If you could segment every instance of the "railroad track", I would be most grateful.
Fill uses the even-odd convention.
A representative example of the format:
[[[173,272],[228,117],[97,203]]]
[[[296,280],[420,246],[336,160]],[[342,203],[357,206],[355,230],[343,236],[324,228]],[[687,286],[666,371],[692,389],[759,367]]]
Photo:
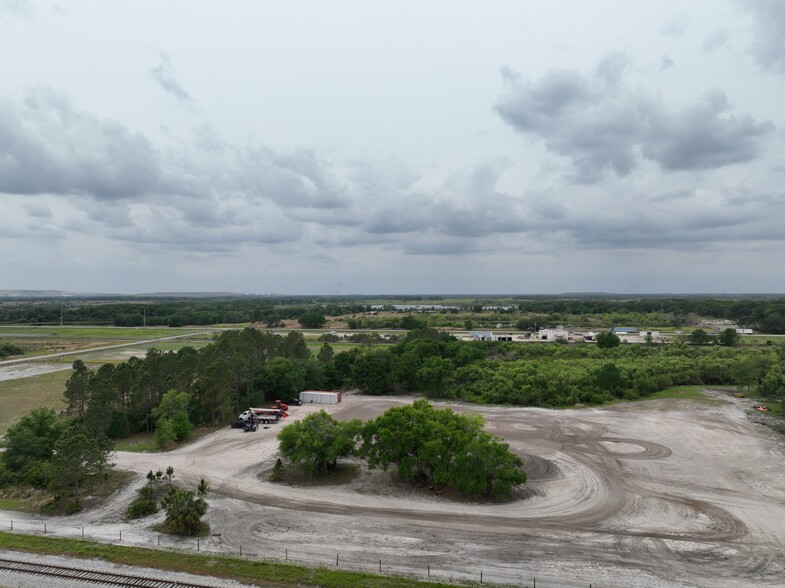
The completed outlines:
[[[115,586],[142,588],[215,588],[213,586],[168,580],[164,580],[141,576],[94,571],[85,569],[5,559],[0,559],[0,570],[86,582]]]

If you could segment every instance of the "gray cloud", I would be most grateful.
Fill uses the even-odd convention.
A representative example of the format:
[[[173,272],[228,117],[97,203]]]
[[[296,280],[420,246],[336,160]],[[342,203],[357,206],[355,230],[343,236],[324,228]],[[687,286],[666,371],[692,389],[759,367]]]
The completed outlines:
[[[722,169],[726,164],[754,160],[760,138],[771,125],[733,115],[724,94],[714,93],[686,109],[667,109],[660,101],[625,87],[625,73],[631,65],[622,55],[604,60],[591,77],[571,71],[551,72],[533,83],[508,70],[509,93],[498,106],[501,115],[516,129],[542,138],[548,148],[572,160],[577,173],[589,179],[595,168],[614,171],[618,186],[583,184],[566,189],[559,185],[514,190],[501,188],[512,163],[504,159],[492,160],[465,171],[453,170],[434,178],[397,160],[356,160],[339,169],[307,149],[281,152],[253,144],[240,146],[224,141],[208,128],[200,129],[193,143],[177,141],[175,147],[153,146],[149,138],[77,110],[68,101],[47,92],[33,94],[21,104],[3,102],[0,111],[0,191],[16,195],[32,231],[60,239],[74,229],[113,240],[192,252],[225,253],[258,244],[278,248],[300,241],[296,248],[320,246],[385,250],[413,255],[451,256],[510,251],[543,252],[573,245],[582,249],[633,248],[695,248],[726,239],[774,238],[783,232],[770,222],[785,215],[780,202],[754,203],[755,191],[746,199],[720,193],[709,197],[696,195],[692,178],[678,175],[664,187],[660,170]],[[116,159],[128,163],[127,178],[140,176],[130,190],[123,175],[102,169]],[[137,147],[146,157],[128,157]],[[47,193],[34,201],[22,196]],[[56,203],[55,215],[46,212]]]
[[[666,54],[661,57],[660,67],[660,71],[663,71],[673,66],[674,65],[674,61],[673,60],[670,56]]]
[[[160,60],[158,66],[150,69],[150,76],[163,90],[173,96],[182,104],[191,104],[193,100],[189,93],[184,89],[175,77],[175,70],[170,55],[162,51],[159,55]]]
[[[757,155],[759,138],[774,129],[770,122],[756,122],[750,116],[738,117],[726,114],[730,109],[725,95],[719,91],[708,94],[703,102],[681,110],[669,113],[652,113],[652,126],[648,131],[648,140],[643,143],[644,154],[657,161],[667,170],[709,169],[751,160]]]
[[[753,29],[752,33],[753,45],[752,49],[754,57],[762,67],[785,74],[785,4],[779,0],[742,0],[742,4],[751,12],[753,19]]]
[[[19,194],[55,193],[60,194],[88,194],[110,199],[138,196],[155,190],[159,180],[158,154],[148,139],[141,134],[133,133],[118,123],[100,119],[75,109],[68,100],[47,90],[38,90],[29,94],[22,104],[0,100],[0,192]]]
[[[590,76],[584,76],[573,70],[550,71],[537,81],[525,80],[507,68],[501,72],[508,88],[496,103],[496,112],[516,131],[542,139],[547,149],[572,161],[575,180],[586,183],[597,182],[610,171],[621,177],[626,176],[645,159],[656,161],[665,170],[709,169],[752,160],[757,155],[760,139],[774,128],[770,122],[758,122],[747,116],[733,116],[725,94],[717,91],[710,93],[701,102],[684,108],[669,108],[661,98],[627,87],[622,78],[628,63],[615,56],[610,61],[606,58]]]

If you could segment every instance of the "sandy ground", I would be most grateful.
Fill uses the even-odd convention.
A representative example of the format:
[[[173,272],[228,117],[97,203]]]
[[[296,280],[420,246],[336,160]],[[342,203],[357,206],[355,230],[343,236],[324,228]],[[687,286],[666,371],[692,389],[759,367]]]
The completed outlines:
[[[503,504],[457,502],[391,481],[388,473],[362,470],[351,483],[340,486],[291,487],[265,481],[276,455],[278,425],[252,433],[226,428],[189,446],[164,454],[117,453],[117,465],[140,473],[174,466],[177,481],[192,483],[203,477],[211,482],[209,522],[215,535],[202,543],[201,548],[332,565],[339,553],[341,566],[375,570],[382,559],[382,569],[425,577],[427,565],[434,575],[478,580],[482,570],[486,581],[523,585],[536,577],[538,586],[697,586],[785,586],[785,453],[782,439],[748,419],[746,402],[715,393],[724,400],[713,404],[668,400],[623,404],[607,408],[555,411],[527,408],[453,407],[483,414],[489,431],[504,438],[524,460],[530,481],[517,500]],[[90,535],[110,539],[124,528],[123,542],[155,543],[150,521],[124,523],[122,513],[134,494],[131,487],[104,509],[64,519],[47,519],[52,526],[68,526],[75,535],[79,525],[90,525]],[[413,399],[345,395],[342,404],[328,408],[340,419],[370,418],[393,406]],[[15,517],[19,524],[40,525],[44,520],[0,511],[0,525]],[[322,407],[311,405],[292,408],[292,418],[300,418]]]

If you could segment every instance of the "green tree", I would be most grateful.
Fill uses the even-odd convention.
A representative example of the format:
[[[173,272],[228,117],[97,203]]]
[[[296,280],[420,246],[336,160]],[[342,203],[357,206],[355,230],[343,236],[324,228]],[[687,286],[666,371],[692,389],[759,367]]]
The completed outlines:
[[[322,328],[326,322],[326,316],[320,311],[316,310],[312,310],[301,315],[298,319],[298,321],[303,328]]]
[[[401,328],[407,330],[414,330],[425,329],[427,325],[426,321],[415,317],[409,314],[408,314],[401,319]]]
[[[621,341],[619,337],[615,334],[611,332],[602,332],[597,334],[596,338],[597,346],[602,349],[607,349],[617,347],[620,345]]]
[[[359,434],[361,426],[360,421],[340,422],[324,411],[324,410],[309,415],[302,420],[286,426],[278,434],[280,453],[295,466],[310,475],[319,476],[335,471],[338,459],[352,454],[355,446],[355,439]]]
[[[262,382],[265,398],[269,400],[290,398],[302,391],[306,380],[306,366],[304,362],[289,357],[276,357],[266,364],[262,377]]]
[[[72,365],[73,371],[71,377],[67,380],[64,395],[67,402],[67,410],[74,413],[80,417],[83,415],[88,403],[89,397],[89,381],[92,373],[81,360],[75,360]]]
[[[335,354],[333,348],[329,344],[325,342],[322,346],[317,356],[317,360],[322,364],[327,365],[332,364],[334,359]]]
[[[5,437],[5,450],[0,455],[8,468],[17,471],[22,471],[27,469],[37,462],[47,462],[51,461],[55,445],[63,433],[64,426],[58,419],[54,410],[50,408],[39,408],[32,411],[23,417],[15,424],[8,428]]]
[[[451,360],[433,356],[426,359],[416,373],[416,379],[417,385],[426,395],[433,396],[443,396],[448,382],[454,371],[454,366]]]
[[[509,452],[508,447],[482,430],[483,420],[479,415],[458,414],[449,409],[436,410],[427,401],[419,400],[410,405],[392,408],[366,424],[362,432],[363,441],[360,453],[367,459],[370,468],[381,467],[386,470],[390,465],[395,465],[400,479],[425,484],[436,484],[453,487],[469,496],[505,498],[515,486],[525,482],[521,459]]]
[[[70,494],[74,500],[74,504],[78,507],[81,501],[81,494],[85,482],[103,471],[109,464],[109,457],[110,453],[95,435],[77,423],[65,430],[54,447],[50,473],[50,487],[57,495]]]
[[[622,378],[621,373],[617,366],[613,363],[606,363],[597,370],[594,375],[594,381],[597,388],[601,391],[610,393],[615,396],[620,396],[620,392],[622,388]]]
[[[754,358],[745,356],[737,360],[732,366],[730,371],[733,379],[736,385],[746,387],[748,392],[754,382],[756,382],[760,374],[760,367],[758,363]]]
[[[151,412],[156,419],[156,437],[159,447],[163,448],[171,445],[176,441],[182,441],[188,439],[192,434],[193,426],[188,417],[190,394],[172,389],[165,393],[157,407]]]
[[[720,335],[718,339],[719,344],[728,347],[734,347],[739,345],[741,337],[734,328],[726,328]]]
[[[712,338],[704,329],[698,328],[691,332],[688,338],[688,342],[693,345],[704,346],[702,345],[707,345],[712,342]]]

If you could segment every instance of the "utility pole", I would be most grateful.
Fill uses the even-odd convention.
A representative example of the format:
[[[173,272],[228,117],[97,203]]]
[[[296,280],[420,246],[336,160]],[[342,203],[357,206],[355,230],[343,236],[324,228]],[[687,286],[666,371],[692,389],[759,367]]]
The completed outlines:
[[[143,328],[147,327],[146,326],[146,309],[143,309]]]
[[[60,326],[63,327],[63,309],[61,308]]]

